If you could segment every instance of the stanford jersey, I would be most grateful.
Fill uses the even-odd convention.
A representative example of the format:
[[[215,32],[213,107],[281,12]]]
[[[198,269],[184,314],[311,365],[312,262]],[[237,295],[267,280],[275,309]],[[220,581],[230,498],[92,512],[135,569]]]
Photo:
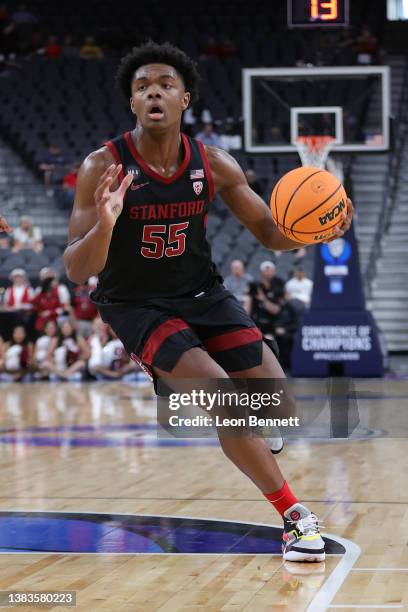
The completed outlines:
[[[125,195],[123,210],[115,225],[104,270],[100,273],[98,287],[95,293],[113,301],[126,301],[137,302],[154,298],[175,297],[191,293],[208,283],[216,276],[205,228],[208,211],[214,196],[214,188],[208,161],[202,144],[182,134],[183,161],[175,174],[170,177],[164,177],[151,170],[138,153],[129,132],[105,144],[117,162],[123,164],[122,180],[127,173],[133,174],[133,181]]]

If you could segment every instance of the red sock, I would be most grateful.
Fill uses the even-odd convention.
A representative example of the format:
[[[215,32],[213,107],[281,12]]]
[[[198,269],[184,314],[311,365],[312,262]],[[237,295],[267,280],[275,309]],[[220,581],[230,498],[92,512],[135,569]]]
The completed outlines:
[[[282,488],[272,493],[268,494],[264,494],[267,499],[272,503],[279,514],[283,516],[285,511],[292,506],[298,502],[298,500],[292,492],[286,481]]]

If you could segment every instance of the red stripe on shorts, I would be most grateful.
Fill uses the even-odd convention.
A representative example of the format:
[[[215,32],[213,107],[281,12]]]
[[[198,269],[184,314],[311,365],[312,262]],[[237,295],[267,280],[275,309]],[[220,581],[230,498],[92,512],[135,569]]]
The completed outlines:
[[[235,348],[257,341],[262,340],[262,334],[256,326],[252,328],[244,328],[207,339],[203,343],[208,352],[212,353]]]
[[[168,337],[177,333],[185,329],[189,329],[189,327],[182,319],[169,319],[156,328],[149,337],[143,349],[141,360],[151,366],[155,356],[161,345]]]

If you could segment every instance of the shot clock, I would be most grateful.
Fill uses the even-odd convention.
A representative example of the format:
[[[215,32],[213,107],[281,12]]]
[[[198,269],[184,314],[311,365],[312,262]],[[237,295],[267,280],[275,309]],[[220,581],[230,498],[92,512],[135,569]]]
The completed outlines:
[[[328,26],[335,26],[340,27],[348,25],[348,18],[349,0],[288,0],[288,23],[289,27],[305,27]]]

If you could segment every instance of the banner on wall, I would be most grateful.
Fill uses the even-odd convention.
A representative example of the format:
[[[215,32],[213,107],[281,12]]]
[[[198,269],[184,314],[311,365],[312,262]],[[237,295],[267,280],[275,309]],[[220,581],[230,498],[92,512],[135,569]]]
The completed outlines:
[[[358,249],[353,227],[345,236],[327,244],[318,245],[315,250],[314,284],[310,310],[305,313],[296,337],[292,357],[292,375],[297,377],[308,376],[323,377],[337,375],[356,377],[379,377],[383,375],[383,355],[378,328],[371,313],[366,310],[361,278]]]

